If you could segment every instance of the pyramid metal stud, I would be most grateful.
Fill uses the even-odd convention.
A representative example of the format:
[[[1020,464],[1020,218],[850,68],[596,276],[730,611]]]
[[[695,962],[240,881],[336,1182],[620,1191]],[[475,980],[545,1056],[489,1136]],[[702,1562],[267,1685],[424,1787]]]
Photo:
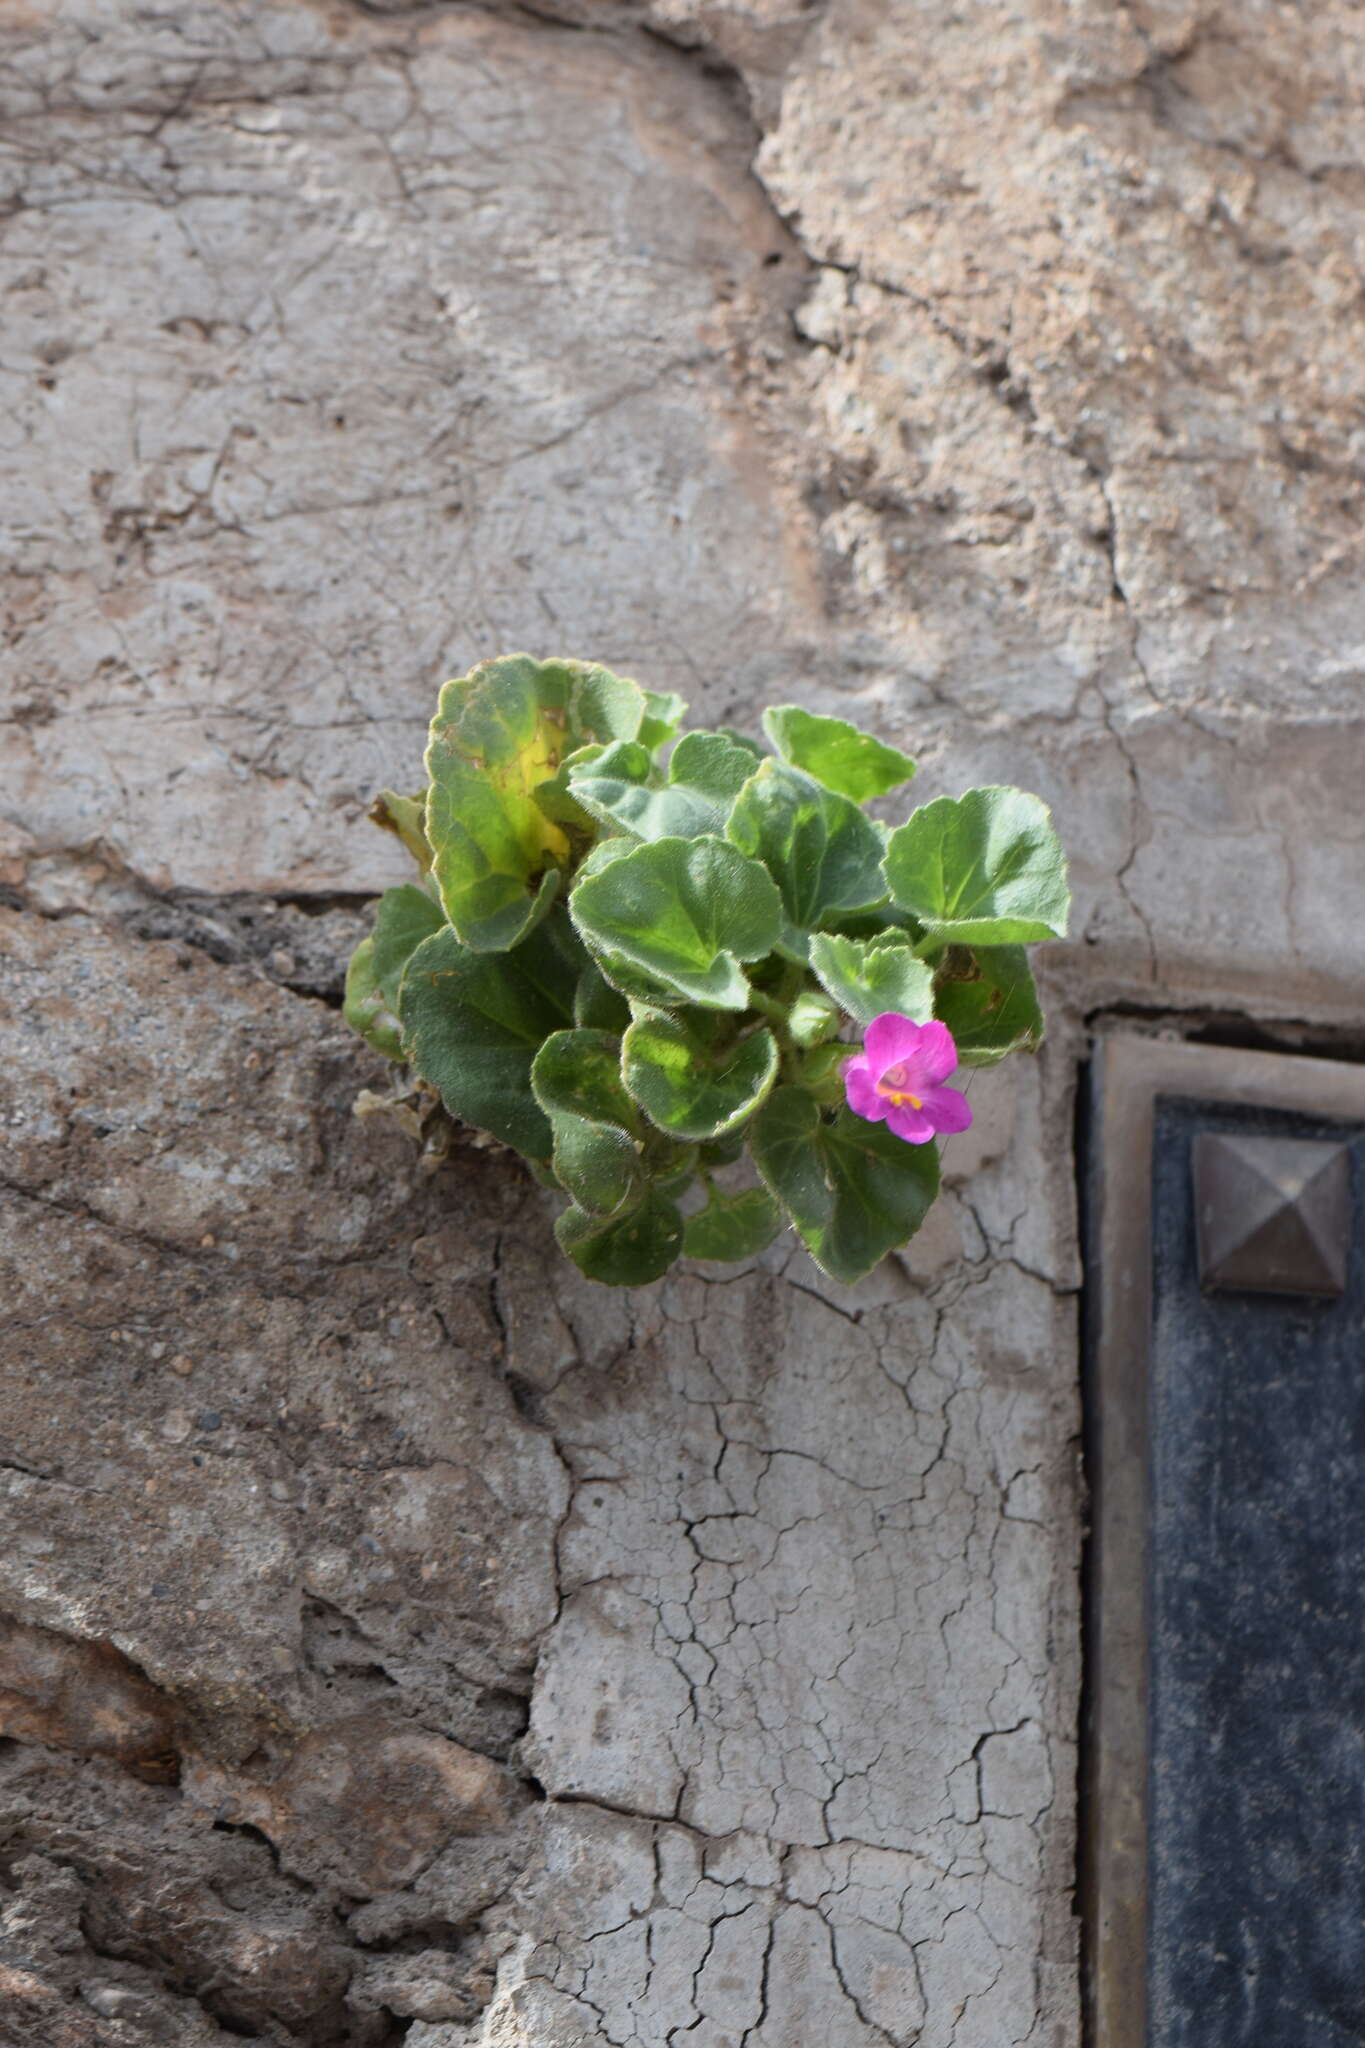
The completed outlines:
[[[1193,1168],[1200,1282],[1205,1291],[1240,1291],[1335,1297],[1345,1290],[1351,1229],[1349,1148],[1341,1143],[1285,1138],[1204,1133],[1194,1137]]]

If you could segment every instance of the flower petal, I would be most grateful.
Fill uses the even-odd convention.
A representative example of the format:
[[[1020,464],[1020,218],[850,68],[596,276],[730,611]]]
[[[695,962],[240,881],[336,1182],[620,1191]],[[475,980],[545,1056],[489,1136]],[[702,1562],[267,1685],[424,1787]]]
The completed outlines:
[[[931,1119],[935,1130],[944,1133],[955,1133],[968,1129],[973,1120],[971,1107],[965,1095],[957,1089],[943,1086],[930,1086],[923,1092],[922,1101],[925,1115]]]
[[[881,1121],[886,1117],[889,1106],[887,1100],[878,1091],[874,1077],[865,1058],[858,1057],[844,1064],[843,1073],[847,1104],[854,1113],[872,1121]]]
[[[924,1111],[914,1109],[906,1102],[899,1105],[888,1105],[886,1121],[889,1129],[898,1137],[910,1143],[918,1144],[930,1141],[935,1136],[935,1124]]]
[[[916,1056],[920,1078],[931,1086],[946,1080],[958,1067],[958,1056],[954,1040],[947,1026],[937,1020],[932,1020],[920,1029]]]
[[[884,1012],[874,1018],[868,1026],[864,1038],[864,1053],[875,1075],[879,1076],[890,1066],[902,1061],[908,1062],[914,1060],[919,1047],[923,1027],[898,1012]]]

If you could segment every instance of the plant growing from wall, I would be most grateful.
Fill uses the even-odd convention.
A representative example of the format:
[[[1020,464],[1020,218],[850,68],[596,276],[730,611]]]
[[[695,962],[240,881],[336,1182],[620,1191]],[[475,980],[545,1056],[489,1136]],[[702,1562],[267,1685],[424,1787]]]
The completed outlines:
[[[939,1187],[935,1133],[965,1129],[971,1113],[949,1076],[1040,1044],[1044,1026],[1024,947],[1064,934],[1068,903],[1064,857],[1043,803],[1003,786],[932,800],[889,829],[863,808],[915,774],[910,758],[846,722],[787,705],[764,712],[767,747],[730,729],[681,731],[686,706],[593,664],[516,655],[488,662],[442,688],[426,754],[427,788],[412,796],[383,793],[370,814],[407,846],[420,878],[386,891],[348,970],[345,1017],[374,1049],[413,1068],[455,1117],[519,1152],[539,1179],[568,1197],[555,1227],[561,1247],[594,1280],[637,1285],[658,1279],[678,1255],[743,1261],[791,1224],[821,1268],[853,1283],[917,1231]]]

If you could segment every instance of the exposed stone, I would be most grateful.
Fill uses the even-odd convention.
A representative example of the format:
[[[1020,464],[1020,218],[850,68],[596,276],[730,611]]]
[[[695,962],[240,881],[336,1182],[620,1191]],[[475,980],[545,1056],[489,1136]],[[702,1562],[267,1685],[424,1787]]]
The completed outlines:
[[[172,1782],[178,1773],[174,1708],[110,1642],[81,1642],[0,1618],[0,1736],[116,1759],[149,1782]]]
[[[352,1716],[308,1733],[294,1748],[283,1771],[270,1783],[222,1772],[196,1771],[185,1790],[230,1823],[250,1825],[269,1838],[280,1852],[281,1867],[316,1884],[329,1884],[356,1898],[410,1886],[453,1838],[496,1832],[509,1826],[528,1796],[517,1780],[494,1762],[440,1736],[372,1716]]]

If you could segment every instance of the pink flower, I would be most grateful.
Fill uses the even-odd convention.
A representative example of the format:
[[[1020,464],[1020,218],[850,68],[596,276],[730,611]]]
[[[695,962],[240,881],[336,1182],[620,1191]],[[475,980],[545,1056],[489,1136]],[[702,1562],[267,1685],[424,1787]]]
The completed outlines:
[[[842,1066],[848,1105],[856,1114],[874,1122],[885,1120],[893,1134],[915,1145],[928,1142],[937,1134],[964,1131],[972,1123],[972,1111],[963,1093],[941,1085],[958,1065],[956,1047],[949,1029],[938,1020],[921,1025],[896,1012],[878,1014],[867,1028],[863,1050]]]

